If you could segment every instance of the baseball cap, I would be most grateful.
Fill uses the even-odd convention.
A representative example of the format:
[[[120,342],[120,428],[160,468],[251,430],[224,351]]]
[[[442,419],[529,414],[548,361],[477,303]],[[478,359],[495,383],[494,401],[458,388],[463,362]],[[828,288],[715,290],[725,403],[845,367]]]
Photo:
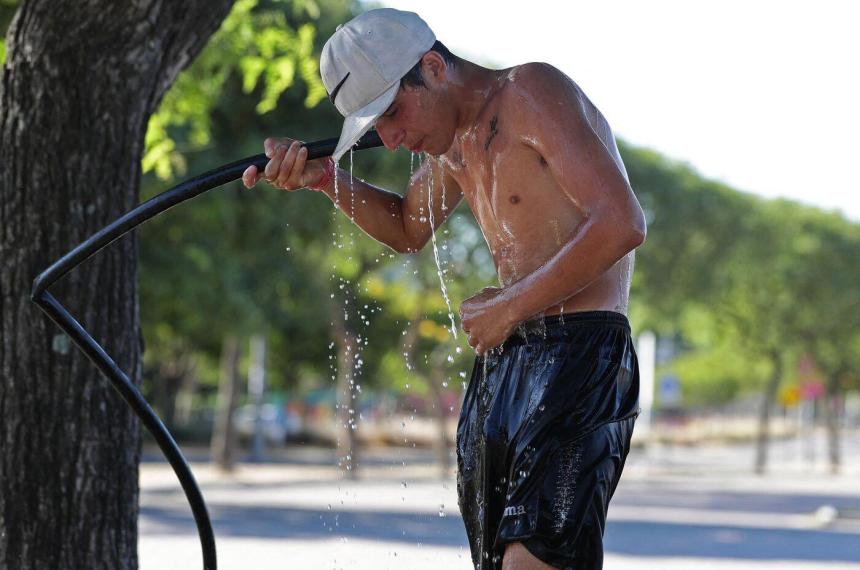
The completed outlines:
[[[386,8],[367,11],[339,27],[323,47],[320,64],[321,76],[330,99],[345,118],[340,138],[333,156],[336,162],[373,126],[378,118],[392,103],[399,89],[400,81],[432,46],[436,40],[435,35],[426,23],[415,13]]]

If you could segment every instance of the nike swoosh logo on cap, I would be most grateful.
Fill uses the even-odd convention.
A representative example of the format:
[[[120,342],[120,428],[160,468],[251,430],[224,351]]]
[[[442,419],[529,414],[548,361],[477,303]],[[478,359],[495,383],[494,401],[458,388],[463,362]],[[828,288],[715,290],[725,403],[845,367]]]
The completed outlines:
[[[349,71],[338,84],[334,88],[329,96],[330,101],[334,104],[336,98],[341,88],[348,77],[349,77],[350,73]]]

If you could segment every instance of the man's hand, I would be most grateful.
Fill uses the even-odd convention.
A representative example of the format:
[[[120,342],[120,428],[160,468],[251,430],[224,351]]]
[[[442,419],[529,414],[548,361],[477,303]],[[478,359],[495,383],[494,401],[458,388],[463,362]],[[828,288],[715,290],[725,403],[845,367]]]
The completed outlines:
[[[512,319],[507,306],[502,297],[503,289],[492,287],[487,287],[461,304],[460,309],[460,315],[463,329],[468,335],[468,344],[473,347],[478,355],[482,355],[489,350],[498,346],[504,342],[518,323]]]
[[[243,174],[243,183],[248,189],[264,178],[275,187],[291,191],[310,186],[316,186],[323,178],[325,174],[325,168],[322,160],[314,160],[307,162],[307,149],[298,141],[287,138],[267,138],[264,142],[265,155],[270,159],[263,173],[258,173],[257,167],[252,165]]]

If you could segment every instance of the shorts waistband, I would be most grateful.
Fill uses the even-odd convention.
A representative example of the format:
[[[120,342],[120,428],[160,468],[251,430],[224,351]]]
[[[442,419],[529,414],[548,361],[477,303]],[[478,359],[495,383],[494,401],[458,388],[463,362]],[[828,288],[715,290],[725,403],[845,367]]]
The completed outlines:
[[[630,330],[629,320],[624,314],[613,311],[599,310],[551,315],[543,318],[545,326],[574,324],[589,323],[597,322],[596,323],[620,325]],[[540,319],[532,319],[524,323],[539,323]]]
[[[571,313],[552,315],[541,318],[530,319],[521,323],[504,343],[504,346],[511,346],[531,342],[535,340],[563,337],[565,331],[570,331],[588,325],[617,326],[623,328],[628,334],[632,333],[629,321],[625,315],[612,311],[583,311]]]

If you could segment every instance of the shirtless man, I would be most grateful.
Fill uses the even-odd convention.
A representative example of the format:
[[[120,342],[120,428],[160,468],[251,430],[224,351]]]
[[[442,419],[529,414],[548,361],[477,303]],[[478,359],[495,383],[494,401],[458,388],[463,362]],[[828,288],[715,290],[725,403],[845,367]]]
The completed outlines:
[[[634,249],[645,240],[645,221],[606,120],[572,80],[548,64],[530,63],[503,70],[489,70],[451,55],[416,14],[388,9],[368,11],[338,29],[323,49],[320,68],[331,99],[346,118],[335,160],[307,160],[307,152],[297,140],[269,138],[263,144],[270,160],[262,174],[250,166],[242,178],[248,188],[264,178],[276,187],[292,191],[306,186],[325,193],[369,235],[398,252],[418,252],[464,197],[471,208],[492,253],[501,287],[488,287],[461,304],[460,315],[476,360],[461,412],[457,436],[459,501],[476,569],[602,568],[602,538],[608,505],[623,468],[638,407],[638,369],[626,315]],[[404,196],[372,186],[340,170],[337,194],[333,177],[336,161],[374,124],[388,150],[403,147],[432,156],[414,173]]]

